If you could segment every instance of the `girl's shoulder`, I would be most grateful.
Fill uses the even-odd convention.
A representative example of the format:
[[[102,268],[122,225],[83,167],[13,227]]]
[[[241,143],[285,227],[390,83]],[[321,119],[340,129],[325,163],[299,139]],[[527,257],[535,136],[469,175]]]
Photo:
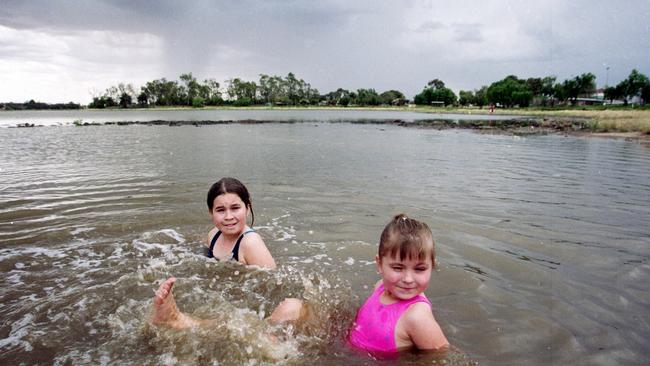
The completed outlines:
[[[439,325],[434,317],[431,307],[428,302],[419,301],[410,305],[401,318],[403,329],[411,340],[415,347],[422,350],[432,350],[447,347],[449,343]]]
[[[240,245],[239,254],[239,260],[248,265],[256,265],[260,267],[271,269],[277,268],[274,260],[262,237],[254,231],[250,232],[243,231],[247,234],[243,235]]]
[[[257,250],[261,245],[266,249],[266,245],[261,235],[252,229],[247,227],[242,234],[240,245],[240,250],[244,248],[244,251],[253,250]]]
[[[242,244],[247,243],[253,243],[259,241],[263,242],[263,240],[261,236],[253,229],[252,228],[246,227],[242,233],[242,237],[241,242]]]
[[[419,329],[432,327],[436,322],[431,307],[428,302],[422,301],[418,301],[410,304],[403,313],[401,317],[407,333],[410,333]]]

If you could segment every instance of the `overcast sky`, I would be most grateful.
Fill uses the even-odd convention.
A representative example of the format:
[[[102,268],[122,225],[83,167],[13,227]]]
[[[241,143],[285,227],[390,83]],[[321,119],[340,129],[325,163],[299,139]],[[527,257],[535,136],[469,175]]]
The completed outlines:
[[[213,78],[220,82],[236,77],[257,82],[261,73],[284,76],[291,71],[324,94],[340,87],[347,89],[373,88],[379,93],[391,89],[401,90],[411,99],[430,79],[439,78],[455,91],[480,88],[513,73],[520,78],[557,76],[559,81],[587,72],[595,73],[598,85],[618,83],[635,68],[650,77],[650,0],[541,0],[537,1],[511,0],[412,0],[390,1],[323,0],[315,1],[245,0],[147,1],[125,0],[0,0],[0,102],[22,102],[32,99],[50,103],[71,101],[86,104],[109,87],[121,82],[133,84],[137,90],[147,81],[162,78],[177,80],[181,73],[192,72],[197,79]]]

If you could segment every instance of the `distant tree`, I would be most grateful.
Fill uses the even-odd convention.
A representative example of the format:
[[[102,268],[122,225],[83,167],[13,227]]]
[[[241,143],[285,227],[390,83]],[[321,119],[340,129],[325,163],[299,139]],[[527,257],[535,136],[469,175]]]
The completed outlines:
[[[255,98],[257,90],[257,86],[255,82],[250,82],[244,81],[238,78],[228,80],[228,85],[227,92],[229,96],[233,101],[233,104],[239,106],[246,106],[251,105],[255,103]]]
[[[620,86],[614,86],[606,87],[604,90],[604,98],[610,101],[612,104],[614,100],[623,99],[625,96],[625,92],[623,87],[619,85]]]
[[[342,88],[338,88],[337,90],[329,93],[324,96],[324,100],[328,105],[337,106],[348,106],[351,102],[353,98],[356,98],[356,94]]]
[[[427,86],[432,88],[435,89],[440,89],[445,88],[445,84],[442,80],[438,79],[433,79],[427,83]]]
[[[433,102],[443,102],[444,106],[451,105],[456,103],[457,98],[454,92],[450,89],[445,86],[444,82],[438,79],[435,79],[428,82],[421,93],[417,94],[414,98],[414,103],[424,105],[429,105]]]
[[[466,105],[474,104],[475,98],[474,92],[472,91],[468,91],[460,90],[459,93],[459,104],[463,106],[468,106]]]
[[[650,103],[650,82],[644,85],[641,90],[641,94],[640,94],[644,104]]]
[[[290,103],[288,104],[297,105],[300,99],[301,84],[305,82],[302,80],[298,80],[293,73],[289,72],[284,81],[284,88],[286,97]]]
[[[475,99],[474,104],[482,108],[484,106],[488,104],[487,92],[488,88],[487,86],[482,86],[482,87],[474,92]]]
[[[171,81],[164,78],[159,79],[147,82],[145,86],[141,88],[141,93],[145,93],[147,96],[149,104],[156,106],[162,106],[183,105],[185,97],[183,90],[176,81]]]
[[[283,93],[282,87],[283,81],[281,77],[277,76],[271,76],[263,74],[260,74],[258,89],[260,96],[260,100],[264,103],[274,104],[282,97]]]
[[[561,87],[562,93],[563,98],[557,98],[562,100],[568,99],[571,103],[571,104],[575,105],[579,96],[588,96],[594,92],[596,87],[596,78],[594,74],[590,73],[585,73],[570,79],[568,79],[563,82]]]
[[[643,91],[647,86],[650,82],[647,76],[639,72],[635,69],[633,69],[629,76],[624,80],[620,82],[617,86],[618,90],[623,93],[624,102],[627,106],[629,100],[637,96],[641,97],[645,102],[647,99],[643,97]]]
[[[149,104],[149,97],[145,91],[141,91],[137,98],[138,106],[141,107],[147,107]]]
[[[206,79],[203,84],[201,88],[201,94],[200,92],[201,97],[205,99],[207,105],[219,105],[223,103],[221,96],[220,88],[220,84],[214,79]]]
[[[357,96],[355,104],[363,106],[377,106],[382,102],[380,97],[374,89],[357,89]]]
[[[200,108],[205,106],[205,100],[203,97],[199,96],[195,96],[192,100],[192,107],[196,108]]]
[[[490,85],[487,90],[487,95],[488,101],[495,104],[499,104],[505,107],[511,107],[518,105],[521,107],[527,107],[534,96],[529,86],[525,80],[522,80],[513,75],[510,75],[505,78]]]
[[[529,78],[526,80],[526,84],[527,84],[530,91],[532,92],[533,96],[537,96],[542,94],[542,87],[543,85],[542,78]]]
[[[553,96],[554,92],[554,85],[556,80],[556,76],[548,76],[541,79],[541,87],[539,92],[541,96],[548,97],[549,97]]]
[[[181,74],[179,78],[184,84],[180,90],[182,91],[179,96],[183,103],[183,105],[194,105],[194,99],[197,97],[202,97],[202,90],[201,85],[192,74],[191,72],[185,74]],[[204,98],[201,99],[205,100]]]
[[[397,90],[389,90],[380,94],[379,96],[382,104],[390,105],[393,104],[400,104],[406,99],[404,94],[401,92]]]
[[[87,106],[90,108],[96,108],[101,109],[113,107],[117,106],[117,104],[113,98],[108,96],[102,96],[98,97],[94,97],[92,102]]]
[[[133,99],[131,95],[125,92],[120,95],[119,104],[119,106],[123,108],[127,108],[131,106],[132,104],[132,99]]]
[[[104,93],[103,95],[104,97],[112,99],[114,101],[118,101],[120,97],[121,93],[117,86],[112,86],[108,88],[107,88]]]
[[[556,83],[553,87],[553,97],[559,101],[565,101],[567,98],[567,94],[565,90],[564,85],[563,83]]]

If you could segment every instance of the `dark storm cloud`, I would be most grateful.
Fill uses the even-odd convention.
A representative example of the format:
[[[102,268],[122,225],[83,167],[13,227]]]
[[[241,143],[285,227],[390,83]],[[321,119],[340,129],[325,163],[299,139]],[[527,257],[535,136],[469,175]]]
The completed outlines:
[[[379,90],[398,89],[412,96],[428,80],[437,77],[456,90],[481,87],[512,73],[522,77],[555,75],[562,79],[586,72],[594,72],[600,81],[604,80],[606,67],[610,80],[621,80],[634,68],[650,74],[650,0],[631,0],[623,2],[574,0],[570,2],[557,0],[526,2],[510,0],[458,1],[451,3],[421,0],[399,1],[208,1],[129,1],[125,0],[53,1],[40,0],[30,1],[4,0],[0,9],[0,25],[9,31],[0,36],[0,71],[22,60],[22,64],[44,62],[53,56],[65,56],[56,61],[64,68],[65,62],[95,63],[84,66],[104,72],[109,84],[116,77],[109,78],[116,57],[108,57],[111,46],[121,62],[119,77],[127,77],[130,69],[139,70],[133,81],[149,70],[146,76],[176,78],[182,73],[191,72],[200,77],[257,79],[259,73],[282,75],[292,71],[324,93],[339,87],[351,89],[372,87]],[[27,67],[19,79],[30,79]]]

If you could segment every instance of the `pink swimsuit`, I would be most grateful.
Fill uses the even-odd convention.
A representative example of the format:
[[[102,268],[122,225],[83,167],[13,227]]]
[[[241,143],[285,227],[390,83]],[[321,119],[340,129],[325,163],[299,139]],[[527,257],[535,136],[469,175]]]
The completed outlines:
[[[417,302],[425,302],[430,306],[432,305],[425,295],[421,294],[408,300],[403,300],[389,305],[385,305],[380,302],[380,297],[384,290],[384,286],[382,282],[358,311],[353,328],[350,333],[349,338],[351,344],[358,348],[373,352],[397,352],[395,340],[395,329],[397,322],[402,314],[406,311],[409,306]]]

